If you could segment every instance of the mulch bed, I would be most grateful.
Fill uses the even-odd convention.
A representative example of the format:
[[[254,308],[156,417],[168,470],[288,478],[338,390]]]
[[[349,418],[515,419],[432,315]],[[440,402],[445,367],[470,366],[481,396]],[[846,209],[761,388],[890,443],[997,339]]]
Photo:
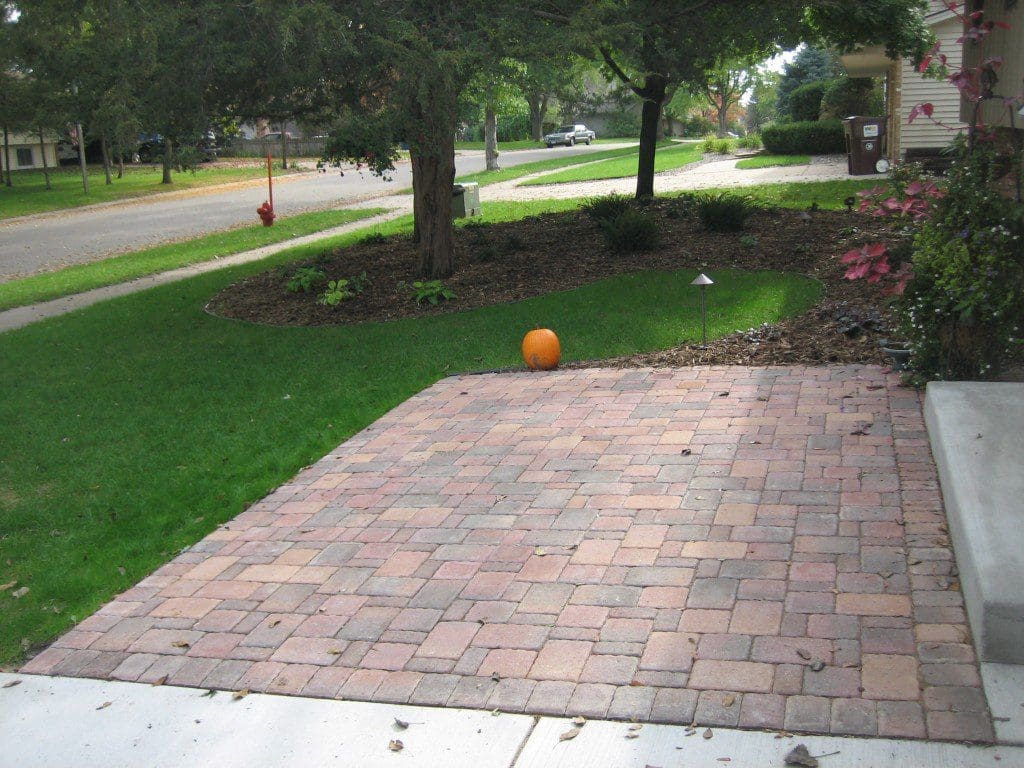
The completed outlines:
[[[263,324],[286,326],[324,326],[427,316],[514,301],[576,287],[617,274],[656,269],[770,269],[804,274],[820,281],[826,289],[819,304],[803,315],[719,339],[702,348],[686,345],[670,350],[602,361],[602,365],[629,366],[712,364],[768,364],[885,363],[877,344],[890,320],[884,296],[878,286],[844,280],[840,254],[866,241],[888,241],[894,237],[884,221],[854,212],[767,210],[752,216],[742,234],[704,233],[695,217],[673,200],[660,200],[645,207],[660,223],[663,244],[655,251],[623,255],[610,253],[595,222],[581,212],[546,214],[504,224],[466,226],[456,231],[456,273],[444,282],[458,299],[435,306],[415,304],[398,281],[416,281],[417,252],[411,237],[399,236],[325,252],[314,262],[332,279],[366,273],[371,283],[361,295],[330,308],[316,302],[318,291],[292,294],[283,286],[299,264],[292,264],[249,277],[222,290],[206,307],[212,314]]]

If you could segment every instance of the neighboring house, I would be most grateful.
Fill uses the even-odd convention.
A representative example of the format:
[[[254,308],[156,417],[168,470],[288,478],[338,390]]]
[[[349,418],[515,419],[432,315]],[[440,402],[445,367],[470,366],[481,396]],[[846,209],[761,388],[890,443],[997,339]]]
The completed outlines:
[[[854,53],[840,56],[840,60],[850,77],[885,77],[887,125],[887,154],[894,162],[905,158],[936,156],[954,139],[958,129],[962,128],[958,90],[946,81],[923,77],[916,69],[913,62],[905,59],[895,60],[887,58],[883,46],[870,46]],[[956,42],[963,33],[957,15],[948,10],[943,0],[930,0],[926,21],[938,41],[951,69],[959,68],[962,55],[961,46]],[[913,106],[930,101],[934,107],[933,119],[920,118],[911,123],[907,123]],[[1004,0],[990,0],[1000,3]]]
[[[9,153],[12,170],[40,169],[44,167],[43,155],[45,151],[45,160],[48,167],[53,168],[58,165],[56,146],[57,142],[55,137],[44,135],[44,140],[41,146],[38,135],[32,135],[13,132],[9,134]],[[2,137],[0,133],[0,169],[6,170],[6,157],[8,153],[4,151]]]

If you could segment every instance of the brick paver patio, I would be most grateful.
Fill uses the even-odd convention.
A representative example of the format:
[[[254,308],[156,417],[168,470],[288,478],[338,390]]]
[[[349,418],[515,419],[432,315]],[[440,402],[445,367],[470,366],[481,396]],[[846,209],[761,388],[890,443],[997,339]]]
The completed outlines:
[[[410,400],[86,620],[26,665],[23,671],[381,701],[829,733],[991,740],[992,729],[965,617],[918,395],[875,367],[825,368],[594,369],[530,375],[487,375],[446,379]]]

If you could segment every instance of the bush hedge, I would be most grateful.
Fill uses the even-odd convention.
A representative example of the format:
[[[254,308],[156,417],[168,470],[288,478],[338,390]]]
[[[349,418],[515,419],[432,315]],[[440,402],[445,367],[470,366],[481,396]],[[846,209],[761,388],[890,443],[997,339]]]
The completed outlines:
[[[820,119],[836,118],[840,119],[855,115],[863,116],[884,114],[884,99],[881,91],[871,78],[838,78],[828,86],[823,94],[820,105]]]
[[[822,80],[804,84],[797,88],[789,96],[789,107],[791,116],[794,122],[811,121],[817,121],[819,118],[822,99],[826,91],[833,84],[833,80]]]
[[[766,149],[770,152],[776,154],[825,154],[846,153],[842,121],[838,120],[823,120],[767,125],[762,131],[761,138]]]

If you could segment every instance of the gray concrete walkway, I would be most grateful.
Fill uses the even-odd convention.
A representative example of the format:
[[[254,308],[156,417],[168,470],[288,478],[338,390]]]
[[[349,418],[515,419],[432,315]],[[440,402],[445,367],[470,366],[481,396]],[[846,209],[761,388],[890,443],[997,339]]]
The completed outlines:
[[[790,735],[729,729],[690,729],[684,724],[635,726],[622,722],[596,721],[583,723],[574,739],[561,739],[576,726],[566,717],[534,717],[477,711],[251,694],[238,698],[229,693],[210,694],[194,689],[118,682],[0,674],[0,765],[24,768],[71,766],[78,768],[174,768],[217,765],[221,768],[296,768],[340,766],[444,766],[448,768],[628,768],[648,766],[728,766],[732,768],[783,767],[785,755],[800,743],[821,759],[823,768],[915,768],[919,766],[957,766],[961,768],[1014,768],[1024,765],[1024,748],[1011,746],[970,746],[951,743]]]

